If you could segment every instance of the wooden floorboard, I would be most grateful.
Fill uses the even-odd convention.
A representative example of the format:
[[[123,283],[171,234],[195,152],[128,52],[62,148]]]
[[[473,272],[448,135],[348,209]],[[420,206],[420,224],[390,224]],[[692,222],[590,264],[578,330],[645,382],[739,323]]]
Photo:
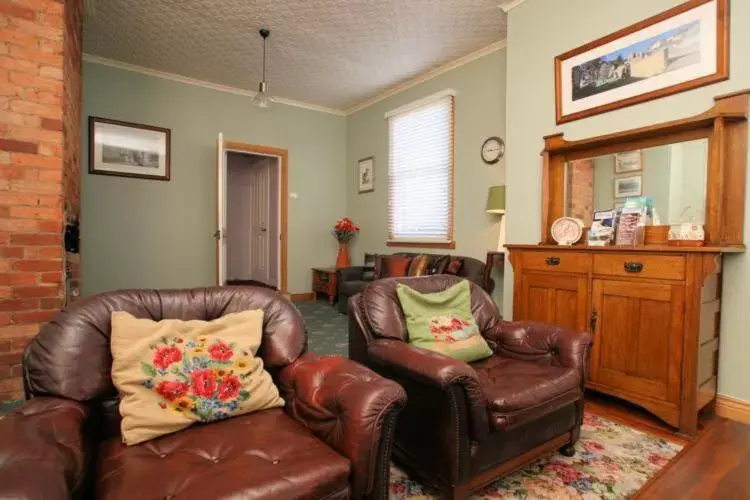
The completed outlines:
[[[586,410],[590,412],[645,432],[684,445],[683,450],[641,488],[633,498],[639,500],[737,500],[750,499],[750,426],[707,414],[700,418],[698,435],[693,440],[689,439],[640,408],[617,399],[586,391]]]

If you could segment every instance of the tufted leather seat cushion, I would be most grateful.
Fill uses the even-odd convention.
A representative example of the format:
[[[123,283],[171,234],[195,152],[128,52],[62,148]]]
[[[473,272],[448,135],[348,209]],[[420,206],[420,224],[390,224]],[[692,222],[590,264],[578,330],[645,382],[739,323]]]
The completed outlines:
[[[491,424],[496,430],[507,430],[532,421],[549,414],[581,398],[580,381],[580,370],[565,367],[522,361],[516,359],[494,356],[485,360],[471,364],[479,377],[479,381],[487,401],[488,416]]]
[[[133,446],[124,446],[117,437],[104,442],[100,448],[97,498],[105,499],[256,498],[285,500],[299,498],[350,498],[349,482],[350,462],[336,453],[280,409],[271,409],[237,417],[217,423],[197,425],[182,431]]]

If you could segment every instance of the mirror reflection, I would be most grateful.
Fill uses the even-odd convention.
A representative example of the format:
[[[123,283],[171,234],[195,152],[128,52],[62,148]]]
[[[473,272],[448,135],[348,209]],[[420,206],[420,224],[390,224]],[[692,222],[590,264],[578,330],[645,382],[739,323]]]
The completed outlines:
[[[617,209],[622,206],[627,198],[644,196],[651,199],[655,213],[655,220],[662,224],[676,224],[682,221],[692,220],[703,224],[705,217],[706,177],[708,158],[708,139],[701,139],[633,151],[627,151],[586,159],[571,161],[566,166],[566,215],[580,219],[586,227],[591,226],[593,211]]]

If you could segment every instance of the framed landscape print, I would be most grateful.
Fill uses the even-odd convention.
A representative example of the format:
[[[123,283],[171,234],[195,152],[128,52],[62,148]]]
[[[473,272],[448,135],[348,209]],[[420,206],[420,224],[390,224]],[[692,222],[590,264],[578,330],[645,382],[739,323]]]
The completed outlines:
[[[89,173],[169,181],[170,177],[170,159],[171,133],[170,129],[101,118],[91,116],[89,120]]]
[[[638,172],[642,170],[642,150],[634,150],[615,154],[615,174],[620,174]]]
[[[565,53],[555,58],[556,122],[560,124],[717,82],[729,78],[729,0],[691,0],[674,8]]]
[[[614,178],[614,198],[621,198],[641,196],[642,192],[642,175],[633,176]]]
[[[366,193],[374,191],[374,157],[368,157],[358,161],[358,193]]]

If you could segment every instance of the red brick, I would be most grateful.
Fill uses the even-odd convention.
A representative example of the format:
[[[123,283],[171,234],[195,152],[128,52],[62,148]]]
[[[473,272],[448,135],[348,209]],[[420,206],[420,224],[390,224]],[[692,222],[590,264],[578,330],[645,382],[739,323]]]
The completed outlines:
[[[62,244],[62,236],[59,234],[13,234],[10,239],[11,243],[15,245],[38,246],[43,246],[58,245]]]
[[[13,321],[19,323],[43,323],[48,321],[57,312],[54,310],[49,310],[45,311],[28,311],[13,313],[12,316]]]
[[[62,110],[59,105],[51,105],[25,101],[21,100],[13,100],[10,105],[10,110],[15,112],[34,115],[51,118],[57,118],[61,116]]]
[[[11,321],[11,317],[10,313],[0,312],[0,326],[3,326],[10,325]],[[0,330],[2,330],[1,327]]]
[[[39,285],[41,286],[22,287],[18,287],[13,290],[13,295],[17,298],[41,298],[54,297],[60,293],[60,287],[57,285]]]
[[[29,178],[33,173],[33,177],[36,177],[36,170],[31,171],[33,172],[28,172],[26,167],[16,166],[3,166],[0,170],[0,178],[5,179],[20,179]]]
[[[34,61],[39,64],[48,65],[58,65],[63,63],[63,56],[59,53],[52,53],[33,47],[23,47],[14,45],[10,45],[8,48],[8,52],[11,57],[25,60]]]
[[[31,154],[37,155],[38,151],[38,144],[34,143],[0,138],[0,150]]]
[[[63,181],[63,172],[60,170],[51,170],[46,169],[38,171],[38,180],[43,181]]]
[[[59,297],[43,298],[40,299],[40,310],[52,310],[57,311],[62,308],[62,298],[61,291]]]
[[[8,72],[8,81],[17,85],[25,87],[31,87],[40,90],[55,92],[62,94],[63,88],[63,84],[61,81],[32,75],[23,72],[13,71]]]
[[[37,204],[41,204],[38,196],[33,194],[23,193],[18,193],[7,191],[0,191],[0,205],[17,206],[37,206]]]
[[[62,268],[59,272],[50,272],[41,274],[41,281],[44,283],[62,283],[63,279]],[[0,283],[2,283],[2,281],[0,278]],[[0,277],[3,275],[0,273]]]
[[[41,127],[47,130],[62,131],[63,128],[61,120],[57,119],[42,118]]]
[[[14,290],[10,287],[0,287],[0,299],[6,299],[11,297]]]
[[[63,46],[62,42],[58,40],[53,40],[43,39],[38,41],[38,48],[42,51],[48,53],[59,54],[63,54]]]
[[[37,272],[53,271],[58,269],[62,269],[62,262],[59,260],[21,260],[13,263],[12,268],[18,271]]]
[[[44,207],[51,207],[55,208],[62,207],[62,200],[60,196],[50,196],[39,196],[38,205]]]
[[[21,311],[36,310],[39,308],[39,300],[34,298],[29,299],[11,299],[0,301],[0,311],[17,312]]]
[[[36,273],[9,273],[0,273],[0,285],[33,285],[37,283],[37,279],[38,277]],[[42,279],[44,276],[42,274]]]
[[[7,259],[23,259],[25,255],[25,247],[17,247],[5,246],[0,248],[0,255]]]
[[[11,376],[16,377],[21,377],[23,372],[23,367],[21,363],[11,366]]]
[[[62,220],[58,221],[39,221],[38,228],[39,226],[39,232],[44,233],[55,233],[60,234],[62,231]]]
[[[20,339],[27,339],[37,334],[40,326],[39,324],[31,323],[25,324],[17,324],[0,327],[0,338],[11,343],[8,347],[8,350],[17,350],[12,347],[12,342],[18,341]]]
[[[26,167],[34,167],[58,170],[62,170],[63,164],[60,158],[49,157],[38,154],[31,154],[15,153],[11,155],[11,164]]]
[[[4,219],[0,218],[0,231],[17,232],[33,232],[39,230],[39,224],[34,220],[24,220]]]
[[[41,143],[39,146],[39,153],[40,155],[56,157],[61,158],[64,153],[62,146],[54,144]]]
[[[61,190],[61,186],[59,182],[52,182],[32,180],[13,180],[11,182],[10,189],[16,192],[27,193],[58,194]]]
[[[0,68],[4,68],[10,70],[15,70],[35,75],[39,74],[40,68],[38,63],[31,60],[16,59],[16,58],[5,56],[0,56]]]
[[[23,352],[31,341],[36,335],[41,327],[41,323],[29,323],[28,325],[34,327],[34,333],[29,334],[21,337],[11,338],[11,345],[10,352]]]
[[[26,259],[62,259],[63,249],[61,245],[56,246],[44,247],[24,247]]]
[[[61,131],[41,130],[36,128],[24,127],[18,127],[15,126],[6,128],[6,133],[9,138],[30,142],[36,142],[40,141],[47,142],[62,143],[63,135]]]
[[[0,28],[0,41],[22,46],[27,47],[33,46],[37,43],[37,37],[31,34],[19,31],[10,27],[6,27],[4,28]]]
[[[21,219],[44,220],[57,220],[61,218],[62,214],[61,209],[49,208],[26,207],[21,206],[17,207],[10,207],[10,216],[14,218]]]
[[[28,20],[33,21],[37,18],[37,10],[29,8],[7,0],[2,0],[0,3],[0,13]]]
[[[0,352],[10,352],[10,349],[11,345],[10,341],[4,340],[0,340]]]
[[[18,126],[22,126],[25,124],[27,116],[22,114],[8,111],[0,111],[0,123],[5,124]]]
[[[42,25],[36,22],[18,18],[13,18],[9,20],[10,28],[15,28],[15,31],[32,35],[36,38],[37,37],[55,40],[62,40],[62,32],[60,29]]]

